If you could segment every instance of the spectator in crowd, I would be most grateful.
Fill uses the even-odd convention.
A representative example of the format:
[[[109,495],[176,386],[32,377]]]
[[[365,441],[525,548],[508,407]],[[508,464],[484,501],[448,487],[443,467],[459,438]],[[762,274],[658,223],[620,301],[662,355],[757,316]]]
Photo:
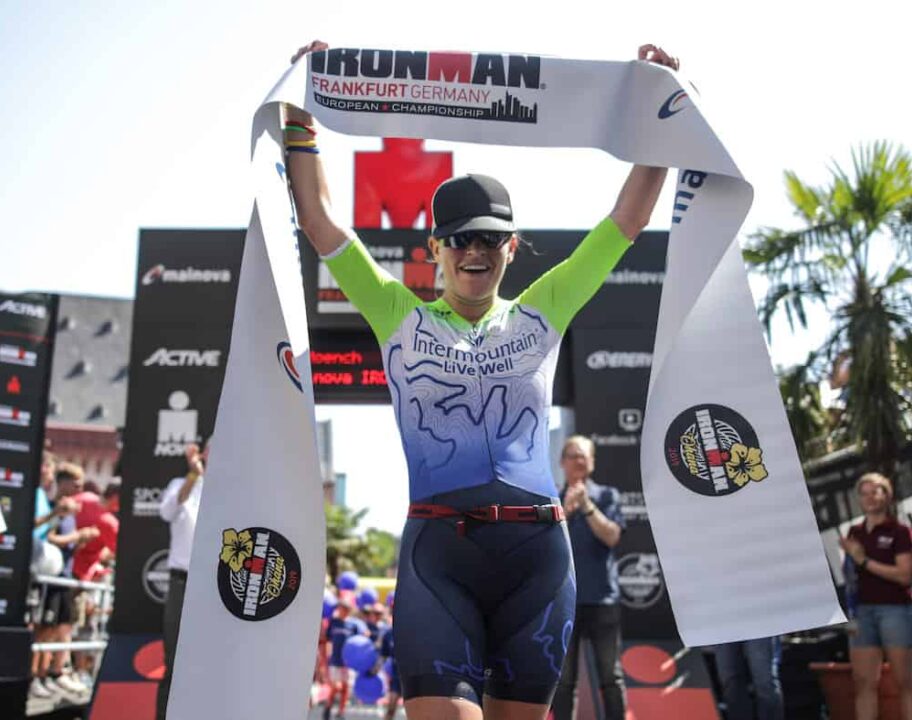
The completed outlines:
[[[778,637],[768,637],[717,645],[715,649],[716,666],[726,710],[726,720],[784,720],[784,707],[779,672],[781,653],[781,644]],[[753,701],[748,687],[753,687]]]
[[[850,528],[847,538],[840,539],[841,546],[854,563],[857,577],[857,629],[850,637],[850,655],[855,685],[856,720],[875,720],[878,716],[878,689],[883,659],[885,654],[900,693],[903,720],[912,720],[912,665],[909,660],[912,643],[912,615],[910,611],[910,584],[912,580],[912,540],[909,528],[897,522],[892,511],[893,490],[890,481],[880,473],[865,473],[855,485],[864,517],[860,523]]]
[[[352,617],[354,607],[350,600],[340,597],[334,615],[329,624],[327,635],[331,652],[329,660],[329,673],[330,691],[323,714],[324,720],[329,720],[332,707],[337,696],[339,697],[339,705],[338,718],[343,718],[346,709],[351,687],[351,671],[345,664],[342,651],[346,641],[356,635],[364,633],[364,625]]]
[[[60,695],[75,703],[86,702],[90,689],[71,674],[68,651],[55,651],[51,655],[49,663],[46,653],[39,662],[33,685],[33,696],[42,697],[38,684],[53,695]],[[72,638],[76,592],[70,588],[55,586],[47,586],[42,616],[39,620],[40,625],[49,631],[41,633],[41,637],[57,642],[70,642]],[[98,536],[99,532],[95,527],[77,528],[74,511],[68,511],[60,516],[47,535],[47,541],[60,549],[63,556],[64,564],[60,577],[73,579],[73,556],[76,549]],[[61,506],[64,499],[68,499],[76,513],[80,508],[73,498],[82,491],[84,476],[81,467],[70,463],[60,463],[56,470],[56,498]]]
[[[156,720],[164,720],[170,687],[174,659],[179,633],[181,615],[193,540],[204,482],[205,465],[208,458],[209,446],[207,442],[201,452],[197,444],[189,444],[186,450],[187,470],[185,476],[172,479],[161,497],[160,515],[170,526],[170,543],[167,563],[169,570],[169,584],[164,613],[163,630],[165,671],[158,688]]]
[[[43,453],[38,486],[36,490],[33,538],[33,554],[31,568],[33,575],[57,575],[61,572],[63,564],[62,552],[46,540],[53,525],[61,516],[75,511],[75,506],[68,498],[52,505],[51,499],[54,495],[54,478],[56,470],[56,457],[46,449]],[[45,687],[40,671],[43,653],[32,653],[31,673],[33,678],[30,688],[30,696],[41,699],[53,699],[53,693]],[[42,625],[39,616],[34,628],[34,642],[49,642],[55,630],[55,627]]]
[[[561,462],[565,483],[561,496],[568,524],[575,567],[577,588],[575,621],[556,693],[552,704],[555,720],[570,720],[575,716],[580,640],[587,637],[595,653],[597,680],[608,720],[621,720],[625,717],[626,695],[623,672],[620,662],[621,641],[620,612],[620,590],[614,550],[620,540],[625,525],[620,506],[619,493],[613,486],[595,484],[591,478],[595,465],[595,447],[589,438],[577,435],[567,439],[562,449]]]
[[[74,554],[73,575],[77,580],[92,581],[98,579],[108,571],[108,567],[113,561],[116,551],[117,536],[119,531],[119,521],[114,515],[107,511],[100,497],[93,493],[84,491],[75,496],[79,504],[79,510],[76,514],[77,528],[94,527],[99,531],[97,536],[77,549]]]
[[[34,530],[33,539],[45,541],[54,525],[59,518],[75,512],[77,508],[77,503],[73,498],[65,497],[58,497],[55,491],[55,476],[57,468],[57,458],[49,451],[44,451],[40,470],[39,483],[36,489]]]
[[[386,624],[383,619],[385,608],[381,603],[374,603],[365,606],[363,613],[364,620],[372,642],[378,647],[382,636],[386,629]]]
[[[114,480],[107,485],[103,492],[103,502],[106,510],[115,516],[119,516],[120,508],[121,482],[118,480]]]
[[[87,481],[79,492],[72,496],[78,509],[75,515],[77,529],[91,528],[97,532],[94,537],[75,549],[72,561],[72,575],[74,579],[87,582],[101,581],[110,570],[116,551],[116,546],[119,524],[117,518],[106,510],[95,484]],[[89,592],[80,592],[75,599],[76,616],[80,618],[77,639],[90,640],[92,631],[87,620],[94,611],[94,605]],[[74,653],[73,664],[82,684],[90,685],[91,675],[89,671],[92,666],[93,657],[87,652]]]
[[[53,521],[59,517],[51,503],[54,487],[54,474],[56,470],[56,459],[52,453],[48,451],[43,452],[38,485],[36,489],[33,540],[46,540]]]

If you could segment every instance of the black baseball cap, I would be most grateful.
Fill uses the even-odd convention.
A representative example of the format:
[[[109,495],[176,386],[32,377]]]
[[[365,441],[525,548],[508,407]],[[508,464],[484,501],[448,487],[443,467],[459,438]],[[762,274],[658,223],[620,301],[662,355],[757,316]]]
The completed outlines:
[[[509,195],[505,187],[497,180],[486,175],[470,174],[447,180],[437,188],[432,201],[434,225],[432,233],[435,237],[448,237],[457,233],[468,231],[514,232],[513,216]]]

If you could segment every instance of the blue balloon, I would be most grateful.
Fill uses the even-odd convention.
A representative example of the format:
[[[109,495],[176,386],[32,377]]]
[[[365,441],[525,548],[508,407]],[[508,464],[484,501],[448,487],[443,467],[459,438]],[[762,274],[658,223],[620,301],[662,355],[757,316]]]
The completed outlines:
[[[359,576],[353,571],[346,571],[341,573],[337,579],[337,587],[341,590],[356,590],[359,580]]]
[[[394,659],[391,657],[384,662],[383,666],[383,670],[388,677],[392,678],[395,674]]]
[[[331,618],[335,609],[338,604],[337,598],[330,591],[326,590],[324,592],[322,616],[325,619]]]
[[[359,674],[354,683],[354,694],[360,701],[366,704],[374,704],[385,695],[385,686],[382,678],[378,675]]]
[[[362,635],[357,635],[348,639],[344,644],[342,650],[342,655],[343,661],[347,667],[358,672],[365,672],[373,668],[377,660],[377,651],[369,637]]]
[[[362,590],[357,599],[358,607],[363,610],[366,606],[372,605],[379,600],[379,595],[375,589],[368,587]]]

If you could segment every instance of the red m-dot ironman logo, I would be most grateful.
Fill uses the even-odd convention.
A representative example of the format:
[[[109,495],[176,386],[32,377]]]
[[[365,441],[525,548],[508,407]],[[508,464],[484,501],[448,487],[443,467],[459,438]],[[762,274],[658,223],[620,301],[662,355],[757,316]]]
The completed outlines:
[[[294,355],[289,342],[283,341],[277,345],[277,356],[280,364],[284,369],[289,379],[299,391],[303,392],[301,377],[294,363]]]

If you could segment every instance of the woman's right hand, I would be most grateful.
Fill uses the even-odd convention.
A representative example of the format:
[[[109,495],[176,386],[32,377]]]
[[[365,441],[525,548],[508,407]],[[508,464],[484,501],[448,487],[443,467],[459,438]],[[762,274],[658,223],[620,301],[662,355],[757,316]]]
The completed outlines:
[[[295,122],[307,126],[313,125],[313,119],[311,114],[292,105],[285,104],[285,122]],[[291,64],[295,64],[299,59],[312,52],[327,50],[330,46],[322,41],[314,40],[299,49],[291,58]]]
[[[328,44],[322,41],[314,40],[302,47],[293,55],[290,62],[293,64],[299,60],[300,58],[309,53],[326,50],[330,47]]]

